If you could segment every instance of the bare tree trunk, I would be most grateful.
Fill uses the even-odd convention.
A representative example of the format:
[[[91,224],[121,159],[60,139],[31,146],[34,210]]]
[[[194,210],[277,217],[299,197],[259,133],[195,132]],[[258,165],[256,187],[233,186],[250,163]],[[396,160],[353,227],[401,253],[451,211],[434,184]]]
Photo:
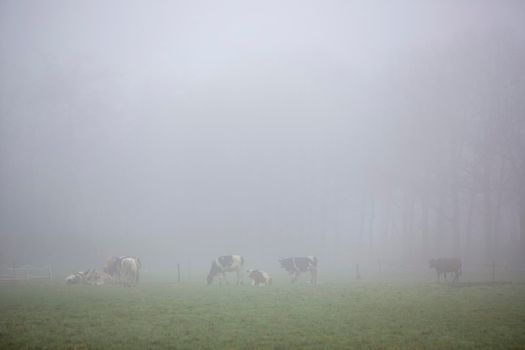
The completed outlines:
[[[375,211],[375,199],[372,194],[370,198],[370,213],[368,219],[368,234],[370,247],[372,247],[373,249],[374,241],[374,231]]]
[[[495,257],[497,258],[500,244],[500,240],[505,237],[503,237],[503,231],[501,225],[502,206],[503,196],[506,174],[505,160],[502,156],[500,159],[500,168],[498,176],[498,181],[496,203],[496,207],[494,208],[493,245],[492,249],[493,249]]]
[[[487,158],[484,165],[483,192],[484,224],[485,248],[485,261],[490,262],[494,259],[493,240],[493,205],[492,201],[491,180],[491,164]]]
[[[476,199],[476,195],[474,191],[471,191],[469,195],[469,203],[467,215],[465,225],[465,243],[466,249],[470,249],[472,243],[471,239],[472,231],[472,218],[473,216]]]
[[[386,214],[386,224],[382,239],[383,245],[382,247],[384,248],[386,244],[390,243],[391,238],[395,232],[395,227],[393,201],[392,194],[388,193],[385,200]],[[381,252],[384,253],[384,251]]]
[[[357,241],[360,245],[363,241],[363,238],[366,239],[366,217],[367,213],[366,206],[366,200],[367,202],[366,194],[363,194],[363,195],[360,202],[360,212],[359,225]]]
[[[520,228],[520,240],[522,264],[525,266],[525,140],[522,140],[522,147],[520,147],[521,160],[521,164],[520,171],[518,171],[518,185],[521,190],[519,192],[519,206]],[[523,134],[525,137],[525,133],[522,128],[522,136]]]
[[[493,246],[492,248],[494,256],[497,257],[500,244],[500,239],[502,239],[503,234],[501,225],[501,221],[502,201],[503,194],[500,189],[497,194],[496,204],[494,210],[493,227],[492,231],[493,235]]]
[[[525,188],[522,188],[520,192],[519,205],[520,227],[520,244],[521,250],[520,248],[521,258],[521,262],[525,267]]]
[[[421,223],[422,245],[422,252],[425,256],[422,258],[427,258],[429,246],[429,202],[428,198],[424,198],[421,202]]]
[[[414,237],[413,233],[414,205],[414,201],[411,195],[405,191],[404,196],[403,220],[402,225],[403,229],[403,233],[402,237],[404,238],[403,243],[403,247],[404,255],[405,259],[412,260],[413,250],[413,243]]]
[[[483,197],[484,209],[484,224],[485,246],[486,253],[485,257],[488,262],[492,261],[494,257],[493,254],[493,247],[492,243],[493,235],[493,223],[492,198],[490,190],[486,190]]]
[[[433,236],[433,255],[437,257],[440,252],[441,254],[441,241],[443,240],[444,236],[443,232],[445,228],[445,215],[444,211],[445,199],[445,195],[441,193],[439,200],[438,206],[436,212],[436,231]]]
[[[457,187],[454,187],[452,191],[453,213],[452,220],[452,224],[453,246],[454,256],[459,256],[460,252],[460,216],[459,195],[459,191]]]

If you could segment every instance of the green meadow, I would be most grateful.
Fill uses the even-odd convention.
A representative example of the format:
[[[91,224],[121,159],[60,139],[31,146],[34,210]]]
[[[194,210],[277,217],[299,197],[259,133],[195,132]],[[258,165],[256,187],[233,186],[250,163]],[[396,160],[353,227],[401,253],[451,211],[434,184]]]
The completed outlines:
[[[525,349],[525,283],[461,283],[455,284],[409,281],[357,281],[324,283],[314,286],[304,283],[293,285],[280,281],[269,287],[218,285],[206,286],[199,283],[164,283],[151,281],[134,288],[124,288],[120,286],[66,286],[60,283],[21,283],[0,285],[0,349],[152,349],[159,348],[182,349],[454,349]]]

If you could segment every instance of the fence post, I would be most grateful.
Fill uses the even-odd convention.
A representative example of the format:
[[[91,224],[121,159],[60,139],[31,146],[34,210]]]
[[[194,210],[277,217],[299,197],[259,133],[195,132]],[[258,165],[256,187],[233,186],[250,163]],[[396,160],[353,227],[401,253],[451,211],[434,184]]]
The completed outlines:
[[[181,281],[180,269],[180,265],[178,262],[177,267],[177,277],[178,275],[177,282],[180,283]]]
[[[356,279],[361,279],[361,277],[359,269],[359,264],[356,264]]]

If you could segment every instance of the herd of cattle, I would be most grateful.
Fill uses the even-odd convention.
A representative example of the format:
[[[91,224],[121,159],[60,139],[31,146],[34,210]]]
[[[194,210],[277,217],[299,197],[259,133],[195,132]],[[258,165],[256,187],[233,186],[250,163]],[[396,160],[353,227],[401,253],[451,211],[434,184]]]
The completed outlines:
[[[109,257],[102,271],[94,269],[90,269],[83,272],[77,272],[66,277],[66,284],[85,284],[100,285],[108,283],[113,283],[122,284],[127,287],[138,285],[140,270],[142,265],[139,258],[130,256]],[[229,283],[225,274],[231,272],[236,273],[236,284],[243,284],[244,258],[239,255],[227,255],[219,257],[212,262],[210,270],[207,276],[207,285],[211,284],[216,278],[222,282]],[[307,256],[305,257],[291,257],[278,260],[281,266],[288,274],[292,283],[296,282],[301,273],[309,272],[311,277],[310,283],[317,284],[317,271],[318,259],[314,256]],[[454,273],[454,281],[458,281],[462,271],[461,266],[461,260],[458,258],[441,258],[430,260],[429,267],[436,270],[438,281],[443,273],[445,281],[448,273]],[[247,269],[247,276],[252,280],[251,284],[257,286],[269,285],[273,282],[271,276],[265,271],[254,269]]]
[[[242,274],[244,263],[244,258],[239,255],[220,256],[212,262],[210,270],[207,277],[207,285],[211,284],[215,278],[219,276],[227,284],[226,272],[235,272],[237,277],[236,282],[238,284],[242,283]],[[281,267],[286,270],[294,283],[302,272],[310,272],[311,276],[311,284],[317,284],[317,258],[314,256],[308,256],[306,257],[292,257],[279,260]],[[268,285],[272,283],[272,278],[267,272],[254,269],[247,270],[248,276],[252,281],[252,285]]]
[[[92,269],[75,273],[67,276],[65,280],[66,284],[83,284],[100,285],[110,283],[122,284],[128,287],[137,285],[139,281],[140,270],[142,265],[140,259],[136,257],[126,256],[108,258],[104,267],[102,270]],[[210,270],[207,277],[207,284],[211,284],[216,278],[225,283],[229,283],[226,277],[226,273],[232,272],[236,273],[236,283],[239,284],[243,283],[243,271],[245,259],[239,255],[227,255],[219,257],[212,262]],[[292,257],[279,260],[281,267],[285,269],[291,278],[292,282],[295,282],[301,273],[310,272],[311,276],[311,283],[317,283],[317,258],[313,256],[306,257]],[[272,279],[268,272],[256,269],[247,269],[247,276],[252,280],[252,284],[257,286],[268,285],[272,284]]]

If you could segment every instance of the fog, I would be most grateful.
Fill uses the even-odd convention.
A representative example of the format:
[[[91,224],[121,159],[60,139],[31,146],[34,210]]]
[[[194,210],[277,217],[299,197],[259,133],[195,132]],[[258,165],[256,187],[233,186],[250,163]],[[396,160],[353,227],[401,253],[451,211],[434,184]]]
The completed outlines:
[[[460,256],[466,266],[489,264],[518,265],[525,256],[525,3],[518,1],[276,1],[253,2],[181,1],[132,2],[128,1],[1,1],[0,9],[0,265],[49,264],[66,271],[101,266],[110,255],[138,255],[148,270],[171,269],[179,263],[205,268],[217,255],[242,254],[249,266],[276,270],[278,257],[317,255],[321,271],[352,269],[356,263],[369,267],[380,262],[428,267],[428,259],[441,256]]]

